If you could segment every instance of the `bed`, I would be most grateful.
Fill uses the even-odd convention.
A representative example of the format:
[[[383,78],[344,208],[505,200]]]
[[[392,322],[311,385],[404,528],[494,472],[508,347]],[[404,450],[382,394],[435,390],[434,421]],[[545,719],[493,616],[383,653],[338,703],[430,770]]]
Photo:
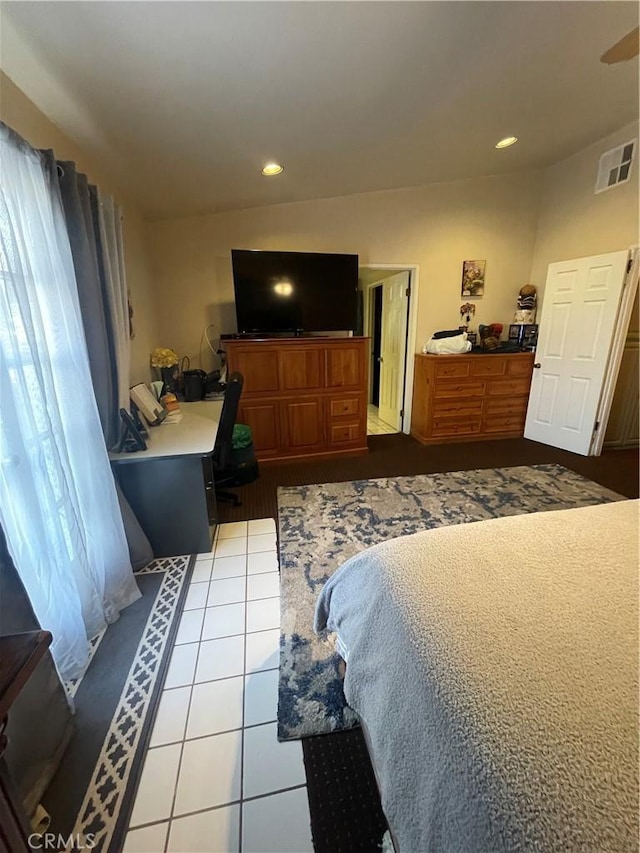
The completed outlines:
[[[344,684],[345,697],[363,723],[395,847],[401,853],[499,853],[503,851],[578,851],[622,853],[638,850],[638,502],[624,501],[576,509],[531,514],[439,528],[382,543],[348,560],[326,583],[317,602],[315,631],[335,633],[336,648],[347,663]]]

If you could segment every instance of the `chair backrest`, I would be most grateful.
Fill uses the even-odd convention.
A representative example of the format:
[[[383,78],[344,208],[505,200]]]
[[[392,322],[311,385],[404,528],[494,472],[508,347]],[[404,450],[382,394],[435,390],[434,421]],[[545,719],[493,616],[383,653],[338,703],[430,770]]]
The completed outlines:
[[[233,429],[236,422],[237,412],[244,381],[242,374],[235,372],[230,375],[226,386],[221,415],[212,456],[214,468],[222,471],[227,465],[232,448]]]

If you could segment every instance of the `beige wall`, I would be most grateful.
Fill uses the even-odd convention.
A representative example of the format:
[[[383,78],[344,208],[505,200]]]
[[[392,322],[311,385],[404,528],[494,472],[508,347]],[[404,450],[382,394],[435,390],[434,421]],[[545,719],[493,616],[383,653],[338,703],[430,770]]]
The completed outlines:
[[[606,150],[638,137],[638,123],[635,122],[544,171],[537,237],[531,271],[531,281],[543,292],[548,265],[553,262],[621,250],[639,242],[638,207],[639,203],[638,184],[639,163],[637,151],[631,180],[625,184],[595,195],[594,189],[600,155]]]
[[[464,259],[487,259],[486,295],[477,301],[476,322],[511,322],[519,288],[528,280],[535,240],[538,210],[539,173],[526,173],[400,190],[371,193],[300,203],[294,203],[220,214],[148,223],[149,244],[158,296],[161,343],[197,359],[202,330],[208,322],[214,325],[213,335],[235,331],[230,249],[245,248],[358,253],[361,264],[419,264],[418,324],[417,346],[418,350],[435,330],[459,325],[461,267]],[[207,369],[212,361],[206,357],[203,366]]]
[[[48,119],[7,76],[0,72],[0,119],[13,129],[35,147],[53,149],[57,158],[75,161],[80,170],[87,174],[90,180],[115,198],[123,212],[123,235],[127,278],[134,310],[135,337],[132,341],[131,362],[131,383],[150,381],[149,352],[157,345],[155,301],[147,254],[143,219],[135,207],[96,162],[89,157],[54,125]]]

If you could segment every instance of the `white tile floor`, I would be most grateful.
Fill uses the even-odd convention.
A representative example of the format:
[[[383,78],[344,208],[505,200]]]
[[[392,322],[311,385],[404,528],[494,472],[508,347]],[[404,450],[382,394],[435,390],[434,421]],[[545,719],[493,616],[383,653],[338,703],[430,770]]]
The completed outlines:
[[[305,776],[300,741],[277,743],[276,729],[280,623],[279,580],[274,519],[220,525],[212,553],[198,555],[160,702],[125,843],[124,853],[305,853],[312,850]]]
[[[371,404],[367,406],[367,435],[388,434],[394,434],[400,431],[380,419],[378,406]]]

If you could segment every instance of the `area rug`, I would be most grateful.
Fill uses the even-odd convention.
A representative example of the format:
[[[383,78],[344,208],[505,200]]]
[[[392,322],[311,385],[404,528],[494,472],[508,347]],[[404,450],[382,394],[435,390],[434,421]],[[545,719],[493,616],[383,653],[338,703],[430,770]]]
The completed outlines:
[[[118,621],[108,627],[95,645],[91,662],[81,682],[65,685],[75,704],[75,734],[43,799],[43,804],[51,817],[50,831],[57,836],[85,839],[85,848],[102,852],[121,851],[175,636],[195,557],[179,556],[156,559],[136,575],[143,597],[123,611]]]
[[[278,489],[279,550],[281,577],[281,642],[278,721],[279,740],[295,739],[348,729],[358,724],[357,716],[346,704],[332,635],[317,637],[313,631],[314,606],[324,583],[341,564],[360,551],[382,541],[436,527],[533,512],[556,510],[621,500],[621,496],[559,465],[540,465],[529,467],[515,467],[282,488]],[[522,558],[525,563],[534,547],[544,547],[544,543],[522,543]]]

